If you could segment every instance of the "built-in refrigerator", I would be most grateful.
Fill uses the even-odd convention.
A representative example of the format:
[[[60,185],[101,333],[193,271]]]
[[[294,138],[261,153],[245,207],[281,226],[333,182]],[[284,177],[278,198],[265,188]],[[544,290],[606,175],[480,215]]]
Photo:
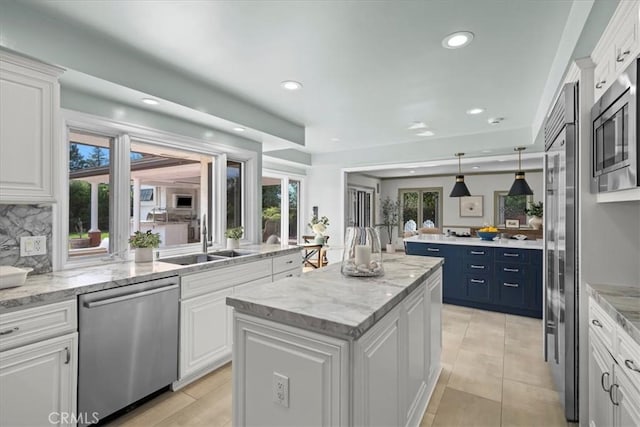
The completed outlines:
[[[578,169],[578,87],[576,82],[564,86],[555,104],[547,116],[545,124],[545,208],[544,216],[545,288],[543,315],[545,359],[549,365],[565,411],[566,419],[574,421],[578,419],[578,310],[579,306],[578,265],[577,201]]]

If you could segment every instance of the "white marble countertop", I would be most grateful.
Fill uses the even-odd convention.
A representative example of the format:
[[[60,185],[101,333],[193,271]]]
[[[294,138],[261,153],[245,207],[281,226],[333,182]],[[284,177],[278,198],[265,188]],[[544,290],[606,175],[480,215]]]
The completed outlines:
[[[262,285],[250,286],[241,293],[227,298],[227,304],[233,306],[237,311],[324,334],[349,339],[355,339],[359,337],[415,289],[442,264],[443,260],[439,258],[406,255],[386,254],[383,256],[384,276],[376,277],[349,277],[341,275],[339,263],[306,273],[299,277],[293,277]]]
[[[240,264],[275,255],[283,255],[302,250],[298,246],[265,245],[245,245],[240,249],[255,250],[256,254],[222,260],[184,266],[165,262],[161,260],[147,263],[136,263],[132,261],[122,262],[104,263],[98,266],[85,267],[59,271],[45,274],[28,276],[24,285],[0,290],[0,313],[17,309],[30,305],[54,302],[75,297],[80,294],[152,280],[205,270],[212,270],[231,265]]]
[[[634,340],[640,346],[640,283],[634,286],[595,284],[587,284],[587,288],[590,294],[598,303]]]
[[[491,241],[482,240],[477,237],[448,237],[441,235],[422,234],[403,239],[406,242],[431,243],[474,246],[503,247],[529,249],[534,249],[543,250],[543,240],[528,240],[506,239],[498,239]]]

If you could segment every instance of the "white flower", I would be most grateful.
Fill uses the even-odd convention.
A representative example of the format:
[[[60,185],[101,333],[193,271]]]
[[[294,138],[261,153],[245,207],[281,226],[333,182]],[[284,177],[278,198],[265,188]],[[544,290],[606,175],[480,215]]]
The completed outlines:
[[[313,231],[317,234],[318,234],[322,235],[326,230],[326,226],[323,224],[321,223],[317,223],[312,226]]]

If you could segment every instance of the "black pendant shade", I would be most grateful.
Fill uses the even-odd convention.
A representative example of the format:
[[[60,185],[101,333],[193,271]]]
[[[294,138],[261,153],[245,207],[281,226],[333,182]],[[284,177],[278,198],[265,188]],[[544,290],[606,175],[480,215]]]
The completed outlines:
[[[521,170],[521,152],[527,148],[525,147],[516,147],[514,150],[518,152],[518,170],[515,174],[515,179],[512,185],[508,194],[510,196],[533,195],[533,192],[528,184],[525,179],[525,172]]]
[[[464,175],[457,175],[456,178],[456,182],[450,194],[450,197],[460,197],[469,196],[471,195],[464,181]]]
[[[461,162],[460,157],[464,155],[464,153],[456,153],[455,156],[458,157],[459,163],[459,173],[456,177],[456,181],[454,186],[450,194],[450,197],[459,197],[470,196],[470,193],[464,181],[464,175],[461,174]]]
[[[529,195],[533,195],[533,192],[528,184],[525,179],[525,174],[522,170],[515,173],[515,179],[509,191],[508,195],[510,196]]]

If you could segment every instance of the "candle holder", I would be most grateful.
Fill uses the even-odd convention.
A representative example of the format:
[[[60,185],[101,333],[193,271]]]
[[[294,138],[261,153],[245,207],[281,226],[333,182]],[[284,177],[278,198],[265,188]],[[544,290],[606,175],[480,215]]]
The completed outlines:
[[[345,236],[345,247],[343,253],[341,268],[341,273],[346,276],[367,277],[382,276],[384,272],[382,261],[382,253],[379,235],[376,229],[369,227],[348,227]]]

